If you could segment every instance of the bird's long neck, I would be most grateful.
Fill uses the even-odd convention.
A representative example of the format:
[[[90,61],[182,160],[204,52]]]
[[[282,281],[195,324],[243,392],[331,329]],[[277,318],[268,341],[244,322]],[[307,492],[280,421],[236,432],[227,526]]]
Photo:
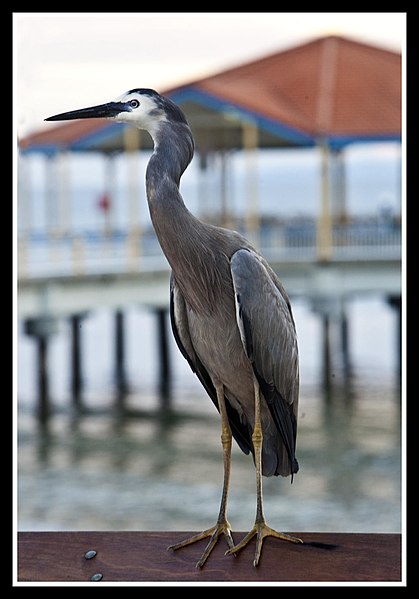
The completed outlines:
[[[193,156],[194,147],[192,135],[188,126],[184,124],[163,123],[153,137],[154,141],[154,152],[147,167],[146,176],[146,182],[147,198],[152,222],[161,246],[171,266],[175,268],[176,258],[179,248],[179,242],[184,242],[185,232],[192,226],[199,226],[199,222],[187,209],[180,194],[179,189],[180,178],[190,162]]]
[[[146,180],[147,198],[152,222],[163,251],[173,271],[185,298],[197,309],[205,309],[204,304],[208,304],[208,285],[202,274],[204,261],[206,272],[215,258],[208,250],[208,226],[197,219],[186,207],[179,191],[180,178],[192,158],[194,148],[192,135],[188,126],[184,124],[163,123],[154,137],[155,149],[147,167]]]

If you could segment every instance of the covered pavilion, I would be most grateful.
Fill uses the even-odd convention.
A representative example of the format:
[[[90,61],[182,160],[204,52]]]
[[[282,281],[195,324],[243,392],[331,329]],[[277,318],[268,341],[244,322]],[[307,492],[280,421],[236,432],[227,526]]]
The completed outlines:
[[[229,150],[244,150],[248,161],[247,178],[246,220],[248,233],[255,241],[259,225],[256,174],[256,153],[258,148],[320,147],[322,156],[321,201],[318,211],[317,237],[318,259],[324,261],[330,259],[332,226],[332,203],[341,220],[345,218],[344,168],[343,151],[349,144],[369,142],[401,140],[401,54],[339,36],[326,36],[288,49],[161,92],[182,106],[193,131],[201,165],[204,169],[208,155],[215,152],[225,157]],[[18,141],[21,153],[40,152],[52,157],[61,152],[93,151],[111,155],[123,151],[133,152],[142,149],[151,149],[152,143],[148,134],[118,123],[97,119],[48,126]]]

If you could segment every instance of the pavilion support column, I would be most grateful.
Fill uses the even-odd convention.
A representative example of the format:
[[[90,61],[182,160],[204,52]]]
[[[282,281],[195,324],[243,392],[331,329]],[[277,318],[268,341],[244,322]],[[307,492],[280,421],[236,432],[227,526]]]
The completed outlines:
[[[33,199],[31,191],[33,187],[33,183],[31,180],[31,171],[28,156],[20,154],[18,156],[17,181],[18,192],[17,196],[18,202],[17,216],[18,222],[18,250],[17,254],[18,260],[17,265],[19,276],[24,276],[28,274],[29,242],[29,235],[33,227]]]
[[[210,183],[209,170],[210,172],[209,163],[210,162],[209,155],[209,151],[205,146],[200,152],[198,156],[199,171],[198,186],[198,192],[197,194],[199,199],[198,212],[198,217],[207,221],[213,216],[209,207],[211,202]]]
[[[115,211],[114,201],[116,194],[116,167],[114,154],[106,154],[104,165],[104,192],[98,199],[97,207],[101,214],[102,226],[102,235],[100,257],[103,265],[111,264],[113,260],[113,253],[112,249]]]
[[[228,186],[228,154],[227,150],[222,150],[220,153],[220,217],[220,225],[224,227],[228,228],[230,219],[229,215],[228,198],[227,188]]]
[[[260,248],[260,215],[257,162],[257,152],[259,141],[258,128],[254,122],[245,120],[242,125],[242,142],[245,155],[246,175],[246,232],[249,239],[256,248]]]
[[[56,183],[57,175],[56,171],[57,159],[57,153],[52,154],[48,154],[45,164],[45,183],[44,220],[46,232],[48,240],[48,259],[52,264],[56,264],[59,260],[59,256],[57,253],[56,232],[58,228],[58,206],[56,197],[57,193],[57,187]]]
[[[19,153],[17,157],[18,163],[17,171],[18,207],[17,216],[19,233],[27,234],[33,229],[33,197],[32,190],[34,186],[31,175],[30,159],[27,155]]]
[[[105,161],[104,186],[105,190],[103,195],[99,200],[98,207],[101,211],[103,216],[103,234],[105,239],[110,239],[114,225],[114,200],[116,193],[116,169],[115,158],[113,154],[109,154],[105,156]]]
[[[331,193],[333,205],[332,209],[334,221],[340,225],[346,225],[348,222],[348,218],[346,196],[346,181],[345,154],[343,148],[338,150],[334,150],[331,155],[332,161],[332,189]]]
[[[57,214],[57,232],[58,236],[68,233],[71,229],[71,222],[72,218],[71,209],[70,186],[70,153],[67,151],[62,151],[57,154],[56,161],[56,192]]]
[[[47,154],[47,159],[45,163],[45,197],[44,208],[45,212],[44,217],[45,227],[49,236],[51,236],[58,229],[58,214],[57,191],[57,153]]]
[[[128,217],[129,219],[127,241],[127,262],[128,270],[135,271],[138,269],[141,256],[141,236],[140,205],[141,197],[143,193],[142,189],[143,181],[138,175],[140,169],[138,163],[141,146],[141,132],[136,128],[128,126],[124,129],[124,146],[127,169],[128,195]]]
[[[330,261],[332,252],[332,228],[331,205],[330,165],[330,150],[326,142],[320,143],[321,159],[321,191],[320,208],[317,220],[316,248],[317,258],[318,262],[326,262]]]

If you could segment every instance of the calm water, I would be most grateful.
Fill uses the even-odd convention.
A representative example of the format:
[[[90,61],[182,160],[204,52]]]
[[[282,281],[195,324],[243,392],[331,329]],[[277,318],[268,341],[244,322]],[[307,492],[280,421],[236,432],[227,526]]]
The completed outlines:
[[[214,524],[218,512],[222,480],[222,460],[218,414],[176,348],[171,346],[174,372],[174,420],[163,421],[156,417],[137,419],[117,420],[108,413],[74,419],[65,408],[69,406],[68,331],[64,325],[50,349],[53,399],[59,409],[52,419],[48,433],[40,434],[34,416],[34,349],[30,339],[20,336],[19,389],[18,525],[20,530],[199,530]],[[381,298],[352,301],[348,308],[353,375],[350,384],[339,390],[341,379],[339,370],[333,371],[334,399],[331,409],[326,408],[320,384],[319,321],[304,302],[294,302],[300,344],[302,385],[297,446],[300,469],[291,486],[290,479],[265,478],[264,489],[266,514],[271,526],[290,531],[398,532],[401,528],[400,487],[401,470],[400,401],[395,382],[395,314]],[[127,400],[130,407],[156,410],[155,323],[153,317],[133,310],[127,314],[128,329],[127,348],[128,376],[132,392]],[[85,400],[91,408],[111,407],[113,403],[112,336],[112,315],[101,313],[90,317],[83,323]],[[234,447],[229,518],[235,530],[246,530],[252,525],[255,511],[254,462]]]
[[[118,421],[109,416],[84,417],[72,421],[66,414],[54,418],[48,434],[39,435],[32,416],[25,412],[20,415],[19,450],[19,530],[201,530],[213,524],[218,513],[222,479],[222,458],[217,414],[207,398],[203,396],[176,398],[177,420],[164,422],[156,418]],[[314,389],[302,388],[298,444],[299,471],[291,486],[290,479],[274,478],[264,479],[265,512],[272,526],[291,531],[396,532],[401,530],[400,497],[400,426],[399,407],[394,392],[378,387],[356,389],[350,403],[338,396],[333,410],[325,410],[322,399]],[[235,530],[246,530],[252,525],[255,511],[254,467],[251,459],[234,446],[229,515],[229,520]],[[181,417],[187,410],[189,418]]]

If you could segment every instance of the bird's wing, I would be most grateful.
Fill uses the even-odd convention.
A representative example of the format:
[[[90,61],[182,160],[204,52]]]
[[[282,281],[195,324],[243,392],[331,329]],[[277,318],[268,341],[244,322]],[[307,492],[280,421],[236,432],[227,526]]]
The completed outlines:
[[[197,355],[193,346],[190,336],[185,301],[172,273],[170,284],[170,317],[173,334],[176,342],[182,354],[189,364],[192,370],[196,375],[207,392],[219,412],[219,407],[215,388],[208,372]],[[226,408],[231,430],[234,437],[240,448],[245,454],[249,454],[252,448],[251,437],[251,432],[248,426],[241,423],[240,418],[236,410],[226,401]]]
[[[252,250],[240,249],[231,257],[231,272],[235,292],[236,316],[244,349],[251,362],[262,392],[285,447],[290,461],[291,473],[297,472],[298,468],[295,452],[299,380],[298,351],[295,326],[288,298],[278,278],[266,262]]]

